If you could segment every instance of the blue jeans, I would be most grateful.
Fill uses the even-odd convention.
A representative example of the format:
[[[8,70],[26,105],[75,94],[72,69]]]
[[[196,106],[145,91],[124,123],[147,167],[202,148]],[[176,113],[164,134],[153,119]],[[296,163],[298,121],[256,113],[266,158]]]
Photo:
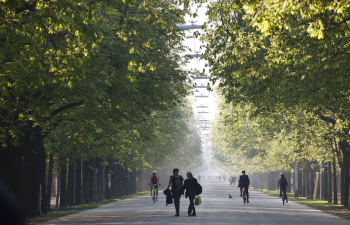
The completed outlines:
[[[194,201],[195,197],[195,191],[191,191],[188,196],[189,196],[190,206],[189,204],[188,210],[188,214],[192,214],[192,211],[194,215],[195,213]]]

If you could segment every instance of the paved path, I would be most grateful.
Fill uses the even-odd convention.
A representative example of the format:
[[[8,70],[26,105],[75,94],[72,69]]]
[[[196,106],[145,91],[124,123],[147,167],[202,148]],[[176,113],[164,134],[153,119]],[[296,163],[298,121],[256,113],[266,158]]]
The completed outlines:
[[[175,210],[173,205],[165,206],[165,198],[163,194],[160,195],[159,200],[155,205],[151,202],[151,196],[141,196],[117,202],[111,203],[95,209],[83,211],[79,213],[60,218],[56,220],[46,222],[41,224],[63,224],[67,225],[80,224],[118,225],[121,224],[157,224],[161,225],[188,224],[198,224],[219,225],[223,224],[246,225],[283,225],[287,225],[291,224],[296,225],[350,225],[349,221],[296,203],[290,202],[284,206],[280,198],[270,196],[254,191],[250,191],[250,203],[244,206],[239,195],[239,189],[231,187],[228,183],[220,182],[207,182],[201,182],[203,187],[202,205],[196,207],[197,217],[190,217],[187,215],[188,199],[181,197],[180,201],[180,217],[174,217]],[[232,195],[233,199],[228,198],[228,194]]]

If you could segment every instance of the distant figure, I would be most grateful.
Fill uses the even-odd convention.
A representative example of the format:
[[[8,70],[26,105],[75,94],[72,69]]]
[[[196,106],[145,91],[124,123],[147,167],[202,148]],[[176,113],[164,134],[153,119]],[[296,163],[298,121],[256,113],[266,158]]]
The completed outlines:
[[[229,180],[230,185],[232,185],[232,175],[231,177],[230,175]]]
[[[219,176],[219,181],[221,181],[221,176]]]
[[[243,170],[239,180],[240,194],[241,192],[240,196],[242,197],[242,189],[245,188],[247,195],[247,203],[249,203],[249,194],[248,190],[250,182],[248,175],[246,175],[244,170]]]
[[[285,177],[283,173],[281,173],[280,176],[280,178],[278,182],[278,186],[280,187],[280,198],[281,196],[282,189],[285,193],[286,199],[286,203],[288,203],[287,192],[288,183],[286,178]]]
[[[202,176],[198,175],[198,181],[200,182],[201,177]]]
[[[236,180],[236,177],[234,176],[232,176],[232,184],[234,184]]]
[[[18,202],[16,198],[6,186],[0,181],[0,224],[9,225],[25,225],[26,223]]]

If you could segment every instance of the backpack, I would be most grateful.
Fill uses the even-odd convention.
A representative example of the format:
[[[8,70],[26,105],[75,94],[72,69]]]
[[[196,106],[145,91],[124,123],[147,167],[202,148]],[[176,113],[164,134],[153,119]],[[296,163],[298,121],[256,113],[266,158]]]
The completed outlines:
[[[197,181],[196,185],[195,190],[196,188],[196,195],[198,195],[202,193],[202,187]]]
[[[284,177],[280,179],[280,186],[286,186],[287,182],[285,177]]]

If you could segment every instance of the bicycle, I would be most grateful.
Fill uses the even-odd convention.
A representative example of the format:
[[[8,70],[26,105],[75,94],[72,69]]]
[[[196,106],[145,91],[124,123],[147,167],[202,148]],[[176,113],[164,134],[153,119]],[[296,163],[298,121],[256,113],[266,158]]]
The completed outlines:
[[[282,199],[283,205],[284,205],[286,198],[286,194],[284,190],[281,190]]]
[[[156,193],[156,188],[159,186],[157,184],[153,184],[153,188],[152,195],[153,203],[154,205],[157,200],[158,202],[157,198]],[[160,187],[160,184],[159,185]]]
[[[245,206],[247,199],[246,195],[246,191],[244,187],[243,187],[242,191],[243,195],[242,194],[243,198],[243,202]]]

